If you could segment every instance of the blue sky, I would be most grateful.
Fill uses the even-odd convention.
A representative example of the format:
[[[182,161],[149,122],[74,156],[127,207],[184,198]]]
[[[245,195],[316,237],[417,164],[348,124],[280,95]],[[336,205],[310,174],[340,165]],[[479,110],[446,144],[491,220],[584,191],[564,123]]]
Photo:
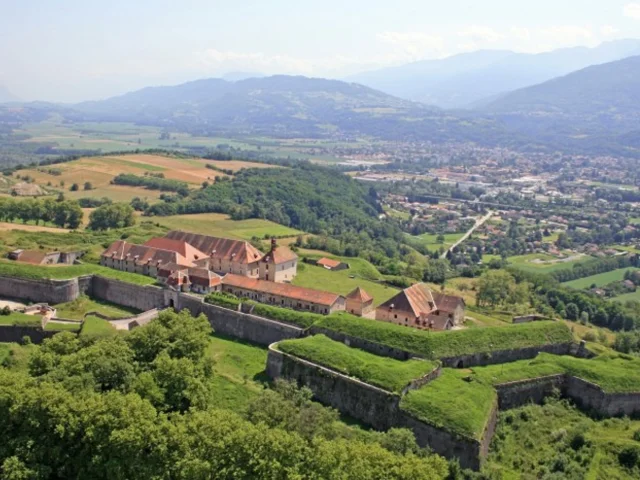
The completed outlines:
[[[365,70],[481,49],[506,49],[534,53],[578,45],[594,46],[608,40],[640,37],[640,0],[340,0],[307,1],[301,0],[183,0],[179,1],[157,0],[0,0],[0,82],[21,98],[71,102],[110,96],[148,85],[169,84],[236,71],[251,71],[338,77]]]

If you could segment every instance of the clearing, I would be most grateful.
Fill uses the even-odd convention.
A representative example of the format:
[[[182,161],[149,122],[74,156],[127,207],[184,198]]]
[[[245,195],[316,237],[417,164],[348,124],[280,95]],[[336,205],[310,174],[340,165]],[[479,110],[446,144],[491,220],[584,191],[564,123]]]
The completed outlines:
[[[562,283],[566,286],[577,289],[585,289],[590,288],[594,283],[597,287],[601,287],[610,283],[623,280],[626,272],[636,270],[633,268],[623,268],[582,278]]]

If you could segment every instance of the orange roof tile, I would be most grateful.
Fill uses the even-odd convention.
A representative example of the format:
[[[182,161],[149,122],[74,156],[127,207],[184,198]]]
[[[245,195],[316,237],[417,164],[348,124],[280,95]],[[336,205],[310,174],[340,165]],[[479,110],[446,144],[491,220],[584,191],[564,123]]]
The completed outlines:
[[[212,258],[228,260],[244,264],[256,262],[264,256],[262,252],[252,246],[249,242],[215,237],[176,230],[168,233],[164,238],[175,240],[184,241],[203,253]]]
[[[372,298],[365,290],[360,287],[358,287],[348,294],[346,298],[358,301],[362,303],[365,303],[373,300],[373,296]]]
[[[436,310],[436,305],[430,290],[425,284],[419,283],[405,289],[389,300],[381,305],[381,307],[390,308],[400,311],[412,312],[417,317],[421,315],[428,314]]]
[[[176,252],[185,257],[188,261],[193,262],[207,257],[208,256],[186,242],[172,239],[156,237],[149,240],[143,245],[159,249]]]
[[[154,248],[148,246],[132,244],[122,240],[118,240],[111,244],[102,254],[102,256],[120,260],[132,260],[138,265],[152,264],[157,265],[161,265],[169,263],[175,263],[181,265],[190,265],[190,262],[183,256],[176,252]]]
[[[42,264],[47,254],[43,252],[35,250],[23,250],[18,256],[17,254],[16,260],[21,262],[33,264]]]
[[[318,265],[330,268],[334,268],[338,267],[341,263],[340,261],[328,258],[322,258],[317,261],[317,265]]]
[[[341,297],[338,294],[294,286],[290,284],[280,283],[257,279],[229,273],[223,277],[222,284],[257,292],[279,296],[331,307]]]
[[[295,260],[299,257],[292,250],[285,246],[277,246],[271,249],[263,258],[262,261],[269,263],[278,265],[290,261]]]

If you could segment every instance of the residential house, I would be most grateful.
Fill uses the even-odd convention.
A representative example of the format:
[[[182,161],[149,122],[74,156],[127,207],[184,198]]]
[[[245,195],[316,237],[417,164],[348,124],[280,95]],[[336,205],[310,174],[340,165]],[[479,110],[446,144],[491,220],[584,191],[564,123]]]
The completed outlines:
[[[345,309],[345,298],[337,294],[295,286],[287,283],[279,283],[229,273],[222,278],[222,291],[240,297],[271,305],[322,314],[328,314]]]
[[[298,256],[292,250],[285,246],[278,246],[276,240],[272,238],[270,251],[258,262],[259,268],[259,279],[281,283],[290,283],[297,274],[297,268]]]

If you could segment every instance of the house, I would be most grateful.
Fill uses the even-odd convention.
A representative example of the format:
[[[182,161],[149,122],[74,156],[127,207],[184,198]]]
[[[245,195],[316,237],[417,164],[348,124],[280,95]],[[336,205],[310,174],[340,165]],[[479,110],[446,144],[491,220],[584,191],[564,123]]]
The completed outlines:
[[[263,280],[276,282],[278,283],[291,282],[297,273],[297,268],[298,256],[292,250],[285,246],[278,246],[276,239],[271,239],[271,250],[258,262],[259,268],[259,278]]]
[[[195,261],[196,265],[213,271],[221,275],[229,273],[255,278],[259,277],[259,262],[265,255],[246,241],[221,238],[181,231],[171,231],[163,238],[185,242],[204,254],[206,258]]]
[[[359,286],[346,296],[346,311],[354,315],[361,316],[366,316],[374,311],[373,298],[365,290],[360,287]]]
[[[221,290],[222,277],[215,273],[207,269],[199,267],[187,267],[173,263],[169,263],[161,266],[158,270],[157,278],[159,282],[164,284],[170,288],[181,291],[191,291],[196,293],[205,294]]]
[[[61,252],[57,251],[51,252],[45,252],[38,250],[27,250],[19,249],[13,251],[8,254],[8,258],[11,260],[38,265],[42,265],[65,264],[70,265],[74,264],[76,260],[84,255],[84,252],[77,251],[75,252]]]
[[[275,306],[323,314],[328,314],[345,309],[345,297],[332,293],[295,286],[287,283],[279,283],[229,273],[222,278],[222,291],[236,296]]]
[[[460,326],[464,324],[465,311],[466,305],[463,298],[456,296],[443,294],[445,293],[431,292],[436,305],[437,310],[442,314],[448,315],[452,320],[453,326]]]
[[[388,322],[418,328],[428,328],[428,316],[437,310],[431,291],[425,284],[419,283],[405,289],[381,305],[376,310],[376,320]]]
[[[172,251],[178,253],[184,257],[189,263],[193,263],[199,260],[207,258],[207,255],[186,242],[167,238],[152,238],[143,245],[158,249]]]
[[[449,330],[454,327],[462,325],[464,321],[465,303],[461,297],[446,295],[442,293],[432,292],[425,284],[415,284],[399,293],[376,309],[376,320],[389,322],[421,329],[438,330]]]
[[[167,264],[175,264],[183,266],[191,266],[191,263],[182,255],[174,251],[158,249],[150,246],[132,244],[122,240],[114,241],[101,255],[100,262],[101,265],[119,270],[157,277],[159,268]]]
[[[350,268],[349,264],[336,260],[324,257],[316,261],[316,265],[323,267],[329,270],[336,271],[348,269]]]

